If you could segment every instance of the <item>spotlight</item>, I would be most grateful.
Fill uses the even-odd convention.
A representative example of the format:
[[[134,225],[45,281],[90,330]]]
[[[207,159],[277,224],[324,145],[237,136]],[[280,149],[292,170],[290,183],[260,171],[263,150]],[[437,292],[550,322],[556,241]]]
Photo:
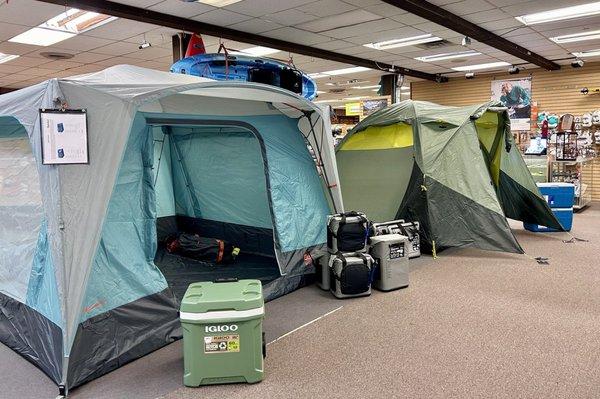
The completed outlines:
[[[465,74],[465,78],[468,79],[474,79],[475,77],[475,73],[473,72],[469,72]]]
[[[519,74],[521,70],[519,67],[515,66],[511,66],[508,70],[508,73],[511,75]]]
[[[462,39],[462,46],[467,46],[471,45],[471,41],[472,42],[470,37],[466,36]]]
[[[141,50],[141,49],[145,49],[151,47],[151,44],[145,40],[143,40],[145,41],[141,43],[138,48]]]
[[[574,68],[580,68],[584,66],[584,61],[582,60],[577,59],[571,63],[571,66]]]

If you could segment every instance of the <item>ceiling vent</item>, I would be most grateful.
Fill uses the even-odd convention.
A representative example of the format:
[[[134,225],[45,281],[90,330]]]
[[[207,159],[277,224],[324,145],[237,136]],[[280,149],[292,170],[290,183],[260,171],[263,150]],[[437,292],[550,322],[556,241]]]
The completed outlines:
[[[336,94],[345,93],[346,91],[346,89],[341,87],[337,88],[333,88],[328,91],[331,93]]]
[[[74,56],[73,54],[57,52],[43,52],[39,54],[45,58],[53,60],[65,60],[73,58]]]

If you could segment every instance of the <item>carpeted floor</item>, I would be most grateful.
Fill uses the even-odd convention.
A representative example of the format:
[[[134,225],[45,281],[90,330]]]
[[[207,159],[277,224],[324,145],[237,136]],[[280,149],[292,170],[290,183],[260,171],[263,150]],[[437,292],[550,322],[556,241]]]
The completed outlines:
[[[371,297],[340,301],[311,285],[267,304],[266,328],[269,340],[280,338],[268,346],[265,380],[259,384],[218,386],[189,389],[181,386],[182,363],[180,343],[169,346],[73,391],[73,397],[90,399],[107,398],[149,399],[160,396],[164,399],[207,398],[437,398],[600,398],[600,204],[576,215],[573,234],[590,242],[562,243],[567,234],[536,234],[527,232],[517,223],[513,224],[517,237],[529,256],[466,250],[445,251],[436,261],[427,256],[411,262],[410,288],[388,293],[375,292]],[[54,398],[57,388],[39,371],[6,347],[0,346],[0,398]],[[538,256],[549,257],[550,265],[539,265],[532,258]]]
[[[163,397],[167,399],[182,398],[391,398],[600,398],[600,206],[595,206],[576,216],[573,234],[590,242],[562,243],[567,234],[535,234],[524,231],[518,224],[514,224],[519,241],[531,257],[466,250],[446,251],[435,261],[426,258],[413,263],[410,288],[390,293],[376,293],[369,298],[340,301],[344,308],[270,345],[266,366],[266,379],[260,384],[205,387],[193,389],[183,388]],[[550,257],[550,265],[540,265],[531,258],[538,256]]]

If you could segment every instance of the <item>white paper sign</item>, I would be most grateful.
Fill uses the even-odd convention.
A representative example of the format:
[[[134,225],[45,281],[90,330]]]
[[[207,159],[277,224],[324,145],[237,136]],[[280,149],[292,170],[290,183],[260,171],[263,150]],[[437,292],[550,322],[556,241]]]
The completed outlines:
[[[87,116],[84,110],[68,110],[64,111],[54,110],[40,110],[42,142],[42,154],[43,164],[88,164],[88,154]]]

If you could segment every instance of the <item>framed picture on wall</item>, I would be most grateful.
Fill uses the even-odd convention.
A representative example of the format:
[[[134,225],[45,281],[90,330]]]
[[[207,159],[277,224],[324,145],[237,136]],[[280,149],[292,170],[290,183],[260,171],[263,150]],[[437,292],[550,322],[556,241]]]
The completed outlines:
[[[498,101],[508,108],[511,122],[511,130],[530,130],[531,126],[531,110],[532,106],[531,99],[531,77],[521,79],[501,80],[495,80],[491,82],[491,99]]]

